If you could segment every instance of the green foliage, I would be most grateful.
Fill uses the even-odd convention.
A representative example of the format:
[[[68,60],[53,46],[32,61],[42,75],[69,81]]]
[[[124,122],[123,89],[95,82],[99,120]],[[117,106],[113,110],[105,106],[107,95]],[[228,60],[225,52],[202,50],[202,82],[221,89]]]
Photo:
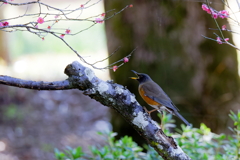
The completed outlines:
[[[97,159],[134,159],[138,157],[140,152],[141,154],[142,148],[140,147],[134,142],[133,141],[131,137],[126,136],[116,141],[115,139],[116,133],[110,133],[105,135],[108,137],[108,145],[103,148],[99,150],[95,147],[92,147],[91,150],[96,160]]]
[[[109,133],[98,133],[101,135],[105,137],[106,137],[106,141],[107,143],[108,144],[103,147],[90,146],[91,155],[86,154],[81,151],[81,147],[77,147],[78,151],[74,151],[77,149],[73,149],[69,147],[67,147],[67,149],[62,152],[61,152],[57,149],[55,149],[55,158],[59,160],[68,160],[66,159],[75,160],[83,160],[87,159],[98,160],[124,160],[122,159],[132,160],[143,159],[144,155],[146,158],[146,153],[141,152],[143,149],[136,144],[132,139],[131,137],[126,136],[118,140],[115,139],[116,133],[111,132]]]
[[[229,116],[234,122],[234,128],[230,128],[233,134],[231,136],[227,136],[224,134],[219,135],[211,132],[210,128],[208,128],[205,124],[201,124],[199,128],[194,128],[187,126],[182,125],[180,130],[177,131],[177,133],[169,133],[170,128],[175,127],[174,122],[170,114],[166,115],[165,113],[161,116],[163,129],[166,134],[174,137],[178,144],[184,151],[188,155],[193,159],[209,160],[210,159],[225,160],[227,159],[236,160],[240,159],[240,110],[236,115],[232,111]],[[132,139],[131,137],[126,136],[118,140],[115,139],[116,133],[111,132],[109,133],[98,133],[106,138],[106,142],[107,144],[103,147],[98,147],[94,146],[90,147],[91,154],[87,154],[82,151],[81,147],[73,148],[67,147],[67,149],[62,152],[55,148],[55,158],[59,160],[84,160],[88,159],[97,160],[137,160],[157,160],[161,158],[154,149],[149,146],[145,145],[144,147],[147,151],[142,153],[143,148],[139,147]]]
[[[210,128],[208,128],[205,124],[201,124],[199,128],[195,128],[187,127],[183,125],[181,126],[182,130],[181,134],[176,135],[175,139],[176,139],[179,145],[185,152],[187,154],[192,158],[195,159],[208,160],[210,159],[225,160],[227,159],[236,160],[240,159],[240,111],[236,114],[235,115],[232,111],[230,115],[229,115],[234,122],[234,129],[230,128],[232,130],[233,134],[229,136],[227,136],[224,134],[217,135],[217,134],[211,132]]]
[[[14,120],[14,119],[19,121],[22,120],[24,114],[22,110],[14,104],[10,104],[9,106],[3,107],[3,112],[5,116],[3,118],[7,119],[8,120]]]
[[[57,149],[55,149],[55,158],[59,160],[66,160],[64,159],[68,160],[66,159],[71,160],[77,160],[83,156],[85,154],[82,152],[82,148],[81,147],[73,148],[72,148],[68,146],[65,148],[68,148],[63,151],[65,152],[61,152]]]

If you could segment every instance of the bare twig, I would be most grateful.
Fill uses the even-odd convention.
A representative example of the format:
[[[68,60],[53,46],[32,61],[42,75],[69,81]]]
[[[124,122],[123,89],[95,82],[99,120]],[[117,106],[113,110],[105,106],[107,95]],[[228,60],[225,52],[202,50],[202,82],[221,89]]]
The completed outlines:
[[[94,65],[96,64],[104,61],[107,60],[117,52],[120,48],[120,45],[116,50],[107,57],[101,60],[97,61],[91,64]]]
[[[109,65],[109,67],[114,65],[118,63],[123,61],[123,59],[121,59]],[[130,58],[135,50],[138,48],[136,47],[131,53],[126,56],[126,57],[130,59]],[[118,68],[122,66],[124,63],[120,63],[122,64],[118,65]]]

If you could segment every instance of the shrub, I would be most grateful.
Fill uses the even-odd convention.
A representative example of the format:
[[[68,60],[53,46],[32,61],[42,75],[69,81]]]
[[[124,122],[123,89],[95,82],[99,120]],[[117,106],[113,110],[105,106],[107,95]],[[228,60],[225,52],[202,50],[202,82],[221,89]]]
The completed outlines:
[[[234,122],[234,128],[229,128],[233,134],[228,136],[224,134],[219,134],[212,133],[210,129],[206,125],[202,123],[199,128],[194,128],[187,126],[181,125],[181,130],[179,130],[175,133],[170,133],[169,130],[175,126],[171,115],[164,114],[162,120],[163,129],[165,133],[174,137],[180,147],[193,159],[209,160],[210,159],[226,160],[227,159],[236,160],[240,159],[240,110],[237,114],[230,112],[229,116]],[[142,153],[143,148],[139,146],[133,141],[131,137],[125,136],[119,140],[115,140],[116,133],[111,132],[107,133],[98,133],[106,138],[106,145],[102,147],[91,146],[90,148],[91,154],[87,154],[82,151],[81,147],[74,148],[68,147],[62,152],[55,148],[55,158],[59,160],[84,160],[88,159],[97,160],[137,160],[156,160],[161,158],[158,154],[152,147],[145,145],[144,147],[147,151]]]

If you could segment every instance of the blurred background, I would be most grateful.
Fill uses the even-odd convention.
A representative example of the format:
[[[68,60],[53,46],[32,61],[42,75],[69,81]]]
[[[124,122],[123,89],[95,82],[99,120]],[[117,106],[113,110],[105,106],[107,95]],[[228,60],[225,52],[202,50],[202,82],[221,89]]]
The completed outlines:
[[[132,3],[133,7],[128,9],[103,23],[95,26],[75,36],[67,36],[63,38],[89,62],[94,62],[104,58],[121,46],[120,50],[108,61],[112,63],[129,54],[134,48],[138,47],[128,63],[121,67],[116,72],[105,70],[95,70],[97,76],[105,80],[112,79],[117,83],[125,86],[137,96],[137,100],[144,106],[149,107],[140,98],[137,91],[137,82],[129,79],[133,74],[130,70],[149,74],[165,91],[169,95],[184,117],[195,127],[199,127],[199,123],[204,123],[216,133],[228,133],[228,126],[230,121],[228,115],[230,110],[236,111],[240,108],[239,101],[239,75],[237,51],[229,46],[205,39],[200,35],[216,38],[212,33],[216,31],[208,29],[217,27],[211,16],[201,9],[202,2],[197,1],[155,0],[148,1],[140,0],[131,0],[127,1],[117,0],[104,0],[82,11],[81,18],[85,18],[97,15],[113,9],[119,10]],[[59,91],[33,91],[0,85],[0,158],[12,160],[53,159],[54,148],[64,149],[67,145],[73,147],[82,146],[87,152],[89,145],[104,145],[104,141],[95,132],[111,130],[118,132],[119,137],[130,134],[139,144],[145,143],[118,113],[85,96],[79,90]],[[67,64],[79,59],[75,54],[59,40],[49,35],[44,40],[28,32],[16,32],[10,33],[0,32],[0,74],[28,80],[54,81],[68,78],[63,72]],[[0,10],[0,20],[20,15],[26,11],[26,7],[19,7],[3,4]],[[60,0],[40,1],[59,8],[75,8],[87,2],[76,0],[67,1]],[[63,22],[61,28],[68,28],[76,32],[90,26],[92,22]],[[220,26],[227,24],[227,28],[231,28],[238,33],[239,27],[223,19],[217,19]],[[217,10],[223,10],[224,6],[220,0],[216,0],[210,5]],[[228,32],[224,32],[224,36],[230,38],[231,43],[234,37]],[[19,19],[10,21],[10,24],[24,23]],[[39,7],[33,5],[27,10],[36,11]],[[176,127],[180,128],[181,121],[176,118]],[[103,68],[109,64],[105,61],[98,66]],[[156,121],[161,122],[154,112],[153,117]],[[29,21],[36,21],[37,17],[23,20]],[[98,1],[91,0],[88,5]],[[14,0],[14,2],[26,2]]]

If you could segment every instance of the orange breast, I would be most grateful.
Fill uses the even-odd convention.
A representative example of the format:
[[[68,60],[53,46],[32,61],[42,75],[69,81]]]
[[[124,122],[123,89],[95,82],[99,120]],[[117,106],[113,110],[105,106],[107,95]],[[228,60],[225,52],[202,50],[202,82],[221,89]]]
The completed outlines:
[[[146,96],[144,90],[141,88],[139,88],[139,93],[140,95],[147,104],[155,106],[159,106],[160,104],[157,102]]]

